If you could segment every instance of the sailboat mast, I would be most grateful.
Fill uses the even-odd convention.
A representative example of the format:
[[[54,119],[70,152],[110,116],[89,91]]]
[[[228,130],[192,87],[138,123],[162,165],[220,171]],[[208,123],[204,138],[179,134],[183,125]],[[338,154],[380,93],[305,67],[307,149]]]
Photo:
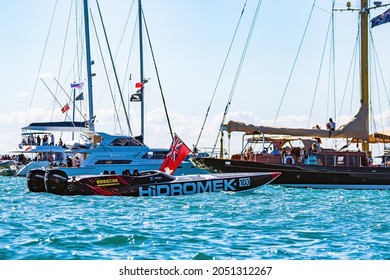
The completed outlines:
[[[369,101],[369,95],[368,64],[368,24],[369,26],[368,15],[369,11],[368,4],[368,0],[361,0],[360,14],[361,30],[361,36],[360,40],[361,48],[361,102],[368,105]],[[369,142],[362,142],[362,151],[369,151]],[[369,117],[366,120],[366,127],[369,127]],[[367,137],[368,140],[368,134]]]
[[[94,126],[93,119],[94,115],[93,108],[93,104],[92,83],[92,75],[91,64],[90,43],[89,29],[88,4],[88,0],[84,0],[84,18],[85,32],[86,54],[87,73],[88,93],[89,116],[90,124],[89,129],[94,132],[95,131]]]
[[[143,45],[142,40],[143,42],[142,35],[142,5],[141,0],[138,0],[138,8],[139,28],[139,41],[140,61],[140,81],[142,85],[140,89],[141,103],[141,137],[142,143],[144,140],[144,87],[143,83],[144,83],[143,62]]]

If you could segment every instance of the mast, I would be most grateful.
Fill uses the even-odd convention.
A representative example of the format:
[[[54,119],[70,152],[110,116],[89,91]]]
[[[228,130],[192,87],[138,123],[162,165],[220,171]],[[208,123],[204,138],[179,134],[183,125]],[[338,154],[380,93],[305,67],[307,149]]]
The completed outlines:
[[[89,128],[92,132],[95,132],[94,124],[92,120],[93,120],[94,115],[93,108],[93,104],[92,83],[92,76],[91,63],[92,65],[90,50],[90,43],[89,28],[88,7],[88,0],[84,0],[84,17],[85,33],[86,53],[87,75],[88,90],[88,94],[89,118],[90,121]]]
[[[369,101],[369,93],[368,60],[368,24],[369,26],[368,15],[369,11],[368,4],[368,0],[361,0],[360,14],[361,30],[360,44],[361,46],[361,103],[368,105]],[[369,141],[363,141],[362,146],[362,151],[369,151]],[[369,127],[369,117],[366,120],[366,127]],[[368,134],[367,137],[368,140]]]
[[[140,81],[142,85],[140,89],[141,103],[141,140],[143,143],[144,139],[144,83],[143,62],[143,58],[142,29],[142,7],[141,0],[138,0],[138,8],[139,28],[139,41],[140,61]]]

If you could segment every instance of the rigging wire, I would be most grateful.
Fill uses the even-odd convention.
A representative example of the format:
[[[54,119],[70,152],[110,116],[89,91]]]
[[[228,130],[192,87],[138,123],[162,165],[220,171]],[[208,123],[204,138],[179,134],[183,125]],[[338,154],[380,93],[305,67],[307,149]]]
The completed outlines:
[[[102,15],[98,1],[99,0],[96,0],[97,5],[100,18],[106,42],[108,48],[109,54],[113,69],[115,78],[119,92],[120,97],[125,115],[128,128],[130,135],[132,135],[132,131],[131,129],[129,117],[127,113],[126,105],[124,101],[122,91],[119,82],[117,73],[112,54],[111,49],[109,45],[107,34],[103,20]]]
[[[244,48],[240,61],[239,66],[236,73],[231,90],[228,101],[226,105],[223,117],[220,126],[216,140],[212,152],[213,154],[217,145],[220,135],[222,135],[222,127],[225,121],[228,112],[230,107],[233,96],[238,80],[245,58],[249,45],[250,40],[252,36],[255,25],[259,12],[262,2],[262,0],[260,0],[258,3],[255,13],[247,39]]]
[[[372,49],[372,54],[373,58],[372,61],[374,61],[376,67],[375,68],[377,74],[378,70],[381,77],[381,78],[384,90],[386,94],[385,95],[387,99],[387,103],[389,107],[390,103],[388,92],[380,63],[374,42],[373,36],[371,30],[370,32],[370,37]],[[383,121],[382,109],[380,105],[383,103],[380,101],[379,88],[378,74],[375,75],[376,79],[376,85],[378,96],[379,113],[381,117],[380,120],[382,129],[384,129],[385,125]],[[375,131],[379,131],[378,130],[374,121],[374,116],[372,117],[374,123]]]
[[[54,79],[58,87],[62,88],[61,89],[65,94],[68,98],[69,100],[73,99],[71,97],[61,85],[57,79],[55,77]],[[82,113],[80,109],[76,106],[75,107],[84,120],[85,121],[87,120],[85,116]],[[57,99],[55,95],[54,97],[56,99]],[[62,107],[61,104],[60,106]]]
[[[43,62],[43,60],[45,55],[48,42],[50,36],[51,30],[53,24],[54,16],[55,15],[57,6],[58,0],[56,0],[53,10],[52,15],[50,22],[48,31],[45,42],[43,52],[41,58],[40,64],[38,68],[37,76],[35,82],[30,103],[29,109],[26,118],[26,122],[24,123],[27,123],[29,118],[30,112],[30,111],[35,94],[41,70]]]
[[[359,41],[359,31],[358,33],[355,42],[355,46],[352,54],[351,61],[348,71],[346,82],[343,95],[341,102],[340,108],[339,110],[338,119],[340,119],[342,113],[342,109],[344,105],[344,102],[346,95],[348,84],[348,82],[351,76],[351,71],[353,67],[353,73],[355,73],[356,68],[356,64],[352,63],[357,60],[356,59]],[[351,99],[350,105],[349,115],[353,114],[352,113],[352,101]],[[350,84],[354,85],[354,75],[352,75],[353,79],[352,83]],[[351,98],[353,97],[353,94],[352,95],[351,93]],[[352,93],[353,93],[353,89],[352,88]]]
[[[281,107],[283,102],[293,73],[303,44],[310,21],[313,13],[314,7],[315,9],[316,0],[314,0],[310,14],[301,40],[293,65],[288,78],[286,86],[283,93],[281,101],[279,104],[279,105],[273,124],[274,126],[279,115]]]
[[[113,92],[110,81],[109,82],[109,77],[106,64],[104,59],[103,56],[102,48],[99,40],[97,40],[98,45],[100,54],[102,58],[102,62],[105,73],[106,76],[109,89],[113,103],[114,107],[115,115],[117,119],[120,130],[122,131],[122,128],[119,120],[119,116],[115,100]],[[93,26],[95,32],[95,36],[98,37],[97,32],[97,31],[93,15],[91,13],[91,17]]]
[[[157,67],[156,62],[155,56],[153,50],[150,38],[148,27],[147,27],[144,13],[142,8],[142,15],[148,39],[149,45],[150,48],[156,74],[159,86],[162,99],[165,112],[169,128],[172,139],[173,141],[174,137],[170,121],[168,114],[167,108],[164,95],[163,92],[160,78]]]
[[[198,138],[195,145],[194,145],[196,149],[198,145],[206,123],[210,110],[212,104],[223,73],[234,42],[239,27],[247,4],[247,1],[245,1],[244,5],[241,11],[238,23],[237,24],[234,32],[233,37],[229,46],[227,54],[226,54],[224,62],[221,70],[216,84],[208,107],[206,113]]]
[[[68,16],[66,28],[64,36],[64,40],[62,50],[60,62],[58,72],[58,80],[60,80],[64,58],[66,45],[69,29],[71,16],[72,12],[73,5],[73,1],[71,1]],[[53,102],[51,116],[50,120],[52,120],[53,119],[54,109],[55,104]],[[55,96],[59,95],[58,94],[58,83],[55,90]]]
[[[318,75],[317,74],[317,79],[316,83],[313,97],[310,111],[308,121],[307,128],[308,126],[309,128],[311,119],[315,101],[318,91],[317,92],[320,78],[321,71],[324,60],[326,47],[330,29],[331,23],[331,18],[328,25],[327,33],[325,37],[325,42],[321,58]]]

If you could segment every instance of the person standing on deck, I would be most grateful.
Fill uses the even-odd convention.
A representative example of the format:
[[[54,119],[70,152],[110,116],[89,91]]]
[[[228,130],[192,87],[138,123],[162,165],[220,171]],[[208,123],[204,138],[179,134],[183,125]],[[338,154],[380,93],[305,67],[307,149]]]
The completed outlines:
[[[335,129],[335,125],[336,127],[334,120],[333,122],[332,118],[329,118],[329,122],[326,125],[327,128],[329,132],[329,139],[331,136],[332,131],[336,130]]]

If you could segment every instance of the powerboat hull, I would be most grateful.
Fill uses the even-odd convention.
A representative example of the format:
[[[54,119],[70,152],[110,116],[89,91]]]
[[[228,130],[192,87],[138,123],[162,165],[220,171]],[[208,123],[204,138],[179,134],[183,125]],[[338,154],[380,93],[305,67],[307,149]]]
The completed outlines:
[[[211,172],[222,172],[226,173],[239,172],[281,172],[281,175],[274,180],[273,184],[288,187],[315,188],[324,189],[364,189],[381,190],[390,189],[390,168],[382,167],[351,167],[329,166],[307,165],[301,165],[297,164],[293,165],[286,164],[266,163],[250,161],[210,158],[195,158],[191,160],[195,163],[194,164]]]
[[[89,175],[68,177],[66,173],[60,170],[49,170],[45,171],[43,183],[45,190],[42,189],[42,170],[32,170],[28,173],[27,180],[28,190],[35,192],[47,192],[60,195],[92,195],[115,196],[133,196],[137,197],[146,196],[165,196],[188,195],[201,193],[218,192],[246,192],[254,190],[270,183],[281,174],[277,172],[257,173],[202,174],[194,175],[172,176],[157,170],[145,171],[136,175],[125,172],[122,174]]]

